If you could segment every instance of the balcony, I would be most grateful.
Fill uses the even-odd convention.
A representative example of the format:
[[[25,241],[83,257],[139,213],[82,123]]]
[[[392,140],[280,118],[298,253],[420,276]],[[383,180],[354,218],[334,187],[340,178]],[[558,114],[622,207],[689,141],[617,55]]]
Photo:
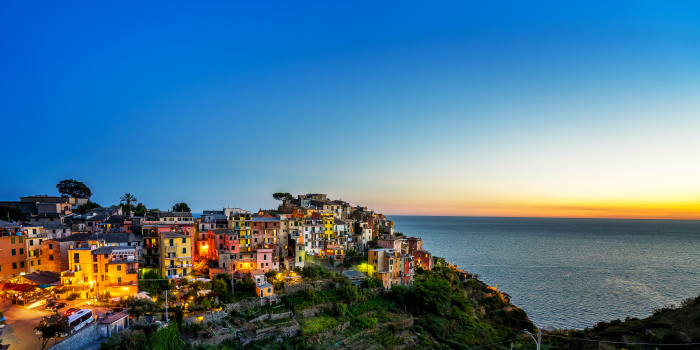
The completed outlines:
[[[110,282],[105,285],[109,286],[135,286],[137,285],[137,281],[123,281],[121,282]]]
[[[168,253],[176,253],[177,251],[177,247],[175,246],[169,246],[165,247],[165,252]]]
[[[250,226],[245,226],[245,230],[250,230]]]

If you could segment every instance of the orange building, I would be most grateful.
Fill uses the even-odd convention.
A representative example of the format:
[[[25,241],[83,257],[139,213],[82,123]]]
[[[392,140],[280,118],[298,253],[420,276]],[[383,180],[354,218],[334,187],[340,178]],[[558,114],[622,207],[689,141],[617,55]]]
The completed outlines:
[[[79,293],[84,298],[95,296],[107,295],[111,297],[116,297],[133,295],[138,292],[137,278],[138,266],[136,247],[132,246],[105,246],[102,241],[99,245],[87,245],[68,249],[69,266],[70,270],[61,272],[61,284],[69,289]]]
[[[0,277],[13,277],[27,272],[27,255],[25,238],[22,234],[22,229],[19,224],[9,222],[0,220]]]

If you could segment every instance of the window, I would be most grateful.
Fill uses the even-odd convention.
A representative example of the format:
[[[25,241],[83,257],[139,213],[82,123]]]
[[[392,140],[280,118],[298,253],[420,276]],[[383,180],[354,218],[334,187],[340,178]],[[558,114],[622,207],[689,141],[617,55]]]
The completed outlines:
[[[16,255],[16,249],[12,249],[11,251],[11,255],[14,256]]]
[[[105,268],[104,272],[107,273],[109,272],[109,268],[107,267],[110,265],[106,264],[105,263]]]
[[[32,240],[30,240],[29,243],[30,246],[33,246],[34,245],[34,241]]]
[[[117,265],[117,271],[122,271],[122,265]]]
[[[264,254],[264,256],[263,260],[267,260],[266,254]]]
[[[25,263],[26,262],[22,261],[20,263],[20,268],[24,268],[25,267]]]
[[[40,246],[43,240],[41,239],[39,239],[38,243]]]
[[[23,238],[21,235],[19,238],[19,243],[25,243],[23,242]]]
[[[24,254],[24,250],[25,249],[21,248],[19,250],[20,255]]]
[[[80,253],[74,253],[74,263],[80,263],[79,254]]]
[[[174,246],[174,240],[173,239],[169,239],[169,246]]]
[[[92,255],[92,260],[93,262],[97,262],[98,261],[97,259],[97,255]]]
[[[30,264],[30,266],[34,266],[34,261],[31,261]]]
[[[98,266],[97,264],[93,264],[93,273],[96,273],[94,274],[98,273]]]
[[[12,262],[13,268],[13,269],[17,269],[17,264],[15,261],[13,264]]]
[[[36,229],[32,229],[33,234],[35,235],[36,233]]]
[[[11,244],[15,244],[16,242],[15,241],[15,237],[11,237]]]
[[[183,268],[183,270],[182,274],[185,275],[187,274],[187,269],[185,268]]]
[[[120,277],[118,277],[117,280],[118,283],[121,283],[122,282],[122,278]]]
[[[185,254],[187,253],[187,248],[182,248],[182,253]]]
[[[37,265],[41,265],[41,260],[37,260]]]
[[[53,249],[53,245],[51,244],[49,244],[49,249]]]
[[[186,243],[186,238],[182,238],[182,243]]]
[[[47,260],[51,261],[55,260],[53,259],[53,255],[49,255],[49,259]]]

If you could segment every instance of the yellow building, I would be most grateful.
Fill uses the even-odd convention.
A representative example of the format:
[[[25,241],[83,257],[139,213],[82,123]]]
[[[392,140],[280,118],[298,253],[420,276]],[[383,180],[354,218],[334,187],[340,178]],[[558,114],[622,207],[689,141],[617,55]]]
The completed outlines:
[[[161,276],[168,278],[179,278],[185,276],[192,271],[192,263],[191,236],[174,232],[162,232],[160,236],[160,253],[159,264],[161,272]]]
[[[251,228],[252,218],[250,213],[235,213],[230,216],[228,221],[229,223],[229,227],[232,231],[238,235],[239,239],[240,248],[239,252],[246,252],[251,251],[252,245]]]
[[[45,230],[42,226],[34,225],[24,225],[23,229],[26,233],[26,246],[28,265],[28,273],[42,271],[41,261],[40,257],[41,253],[41,244],[47,237]]]
[[[81,247],[68,248],[69,270],[61,272],[61,284],[71,292],[79,293],[84,298],[105,295],[116,297],[133,295],[138,292],[137,278],[138,264],[136,246],[105,246],[103,242],[92,241],[98,244],[88,244]]]
[[[324,238],[328,240],[335,239],[335,235],[333,230],[334,220],[334,214],[332,213],[324,213],[322,217],[324,229]]]

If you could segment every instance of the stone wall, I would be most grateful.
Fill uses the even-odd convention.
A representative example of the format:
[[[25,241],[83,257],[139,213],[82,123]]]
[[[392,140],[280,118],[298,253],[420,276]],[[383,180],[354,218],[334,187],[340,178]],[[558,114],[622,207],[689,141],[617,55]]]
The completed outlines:
[[[270,318],[270,315],[268,314],[264,314],[260,316],[250,320],[249,323],[254,323],[259,321],[266,320]]]
[[[270,316],[270,320],[275,320],[279,319],[288,318],[293,316],[293,313],[291,311],[287,312],[278,314],[271,314]]]
[[[252,298],[245,299],[236,303],[230,304],[225,304],[225,311],[230,312],[234,310],[239,312],[247,310],[256,306],[262,306],[263,304],[262,299],[255,297],[250,297]]]
[[[100,338],[99,329],[98,331],[97,323],[92,323],[79,331],[64,339],[60,342],[47,349],[54,350],[75,350],[82,349],[85,345],[95,341]]]
[[[315,289],[313,290],[319,291],[322,289],[323,281],[313,281],[315,282],[310,282],[290,284],[285,284],[284,289],[285,294],[290,294],[295,293],[301,291]]]
[[[217,311],[207,312],[202,314],[185,317],[183,319],[183,323],[186,324],[198,322],[207,323],[205,322],[216,321],[228,317],[228,312],[221,310],[223,311]],[[200,322],[199,317],[203,317]]]

